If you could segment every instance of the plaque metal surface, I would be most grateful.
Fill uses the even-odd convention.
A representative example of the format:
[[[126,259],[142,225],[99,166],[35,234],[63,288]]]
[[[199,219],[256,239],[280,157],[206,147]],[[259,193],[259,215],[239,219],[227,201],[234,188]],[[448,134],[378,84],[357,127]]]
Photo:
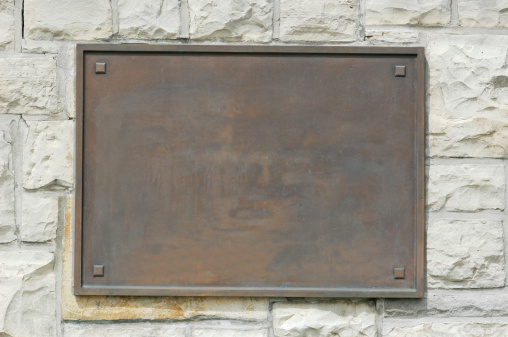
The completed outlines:
[[[424,177],[424,48],[276,46],[120,45],[77,45],[76,217],[75,232],[74,292],[79,295],[157,295],[329,297],[422,297],[424,287],[424,231],[423,227]]]

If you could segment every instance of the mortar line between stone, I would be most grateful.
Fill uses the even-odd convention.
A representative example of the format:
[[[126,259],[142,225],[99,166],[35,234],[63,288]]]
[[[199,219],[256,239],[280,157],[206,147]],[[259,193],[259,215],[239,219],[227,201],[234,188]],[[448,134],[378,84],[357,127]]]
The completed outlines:
[[[377,299],[376,299],[375,303],[376,315],[376,323],[377,337],[383,337],[383,330],[385,311],[385,299],[381,298]]]
[[[364,41],[365,39],[365,34],[366,28],[365,21],[366,11],[365,6],[366,0],[360,0],[359,2],[358,15],[358,23],[357,36],[360,41]]]
[[[55,278],[55,294],[57,303],[62,303],[62,282],[63,260],[63,245],[65,225],[65,214],[67,203],[67,193],[61,192],[58,199],[58,224],[56,234],[56,247],[54,255],[55,262],[54,266]],[[56,305],[56,329],[58,337],[62,337],[64,333],[63,328],[63,319],[61,305]]]
[[[505,269],[505,287],[507,286],[508,274],[508,240],[506,239],[508,236],[508,159],[504,160],[505,179],[505,183],[504,206],[504,219],[503,223],[504,237],[503,236],[504,244]]]
[[[505,163],[504,159],[494,158],[465,158],[449,157],[447,158],[441,157],[437,158],[425,158],[425,164],[428,165],[430,164],[435,165],[451,165],[466,164],[489,165],[504,165]]]
[[[273,19],[272,23],[273,27],[272,32],[272,39],[274,40],[278,40],[280,36],[280,0],[273,0]]]
[[[184,39],[188,39],[190,36],[190,16],[188,0],[181,0],[180,3],[180,38]]]
[[[451,18],[450,25],[453,26],[459,26],[458,4],[458,0],[451,0],[450,6],[451,11],[451,15],[450,20]]]
[[[366,25],[366,28],[374,30],[395,31],[414,31],[425,32],[433,34],[465,35],[508,35],[508,31],[506,28],[498,27],[470,27],[448,26],[426,26],[404,25]]]
[[[15,33],[14,40],[14,47],[15,51],[19,53],[22,52],[23,29],[23,0],[14,0],[14,20],[15,24],[14,31],[15,29],[14,35]]]
[[[14,185],[15,203],[14,207],[15,217],[15,226],[16,244],[19,250],[21,248],[21,231],[22,213],[21,215],[22,207],[22,194],[23,190],[22,181],[23,171],[22,173],[23,157],[23,139],[27,132],[25,132],[27,127],[21,115],[15,126],[15,130],[11,129],[11,137],[12,141],[11,145],[12,157],[14,168]]]
[[[386,321],[389,321],[388,327],[393,325],[398,327],[407,326],[415,326],[420,324],[431,323],[454,323],[458,322],[471,323],[506,323],[506,317],[500,316],[495,317],[481,316],[453,316],[445,317],[426,316],[422,317],[407,317],[387,318]]]
[[[112,31],[113,35],[117,35],[119,32],[119,15],[118,4],[118,0],[110,0],[112,15]]]

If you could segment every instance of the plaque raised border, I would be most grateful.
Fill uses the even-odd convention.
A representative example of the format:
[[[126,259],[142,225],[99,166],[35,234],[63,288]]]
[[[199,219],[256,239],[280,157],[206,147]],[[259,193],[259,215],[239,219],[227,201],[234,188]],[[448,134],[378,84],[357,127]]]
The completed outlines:
[[[76,60],[76,179],[74,245],[74,294],[79,295],[118,295],[141,296],[261,296],[284,297],[370,297],[393,298],[418,298],[423,296],[424,288],[424,161],[425,129],[424,114],[425,86],[424,47],[360,47],[338,46],[285,46],[175,45],[117,44],[77,44]],[[83,274],[83,229],[83,193],[84,119],[85,86],[84,79],[85,56],[100,53],[121,55],[129,53],[152,54],[152,53],[174,55],[183,53],[197,55],[227,54],[232,55],[276,55],[289,57],[293,55],[307,56],[318,55],[358,56],[364,57],[385,55],[414,57],[414,65],[415,73],[411,85],[415,87],[414,118],[415,136],[413,140],[415,153],[414,196],[414,222],[407,225],[412,227],[414,232],[414,241],[412,242],[414,262],[411,287],[399,288],[376,286],[325,286],[317,284],[316,286],[233,286],[223,285],[193,286],[177,286],[169,284],[160,286],[146,285],[133,286],[118,284],[97,285],[85,284]],[[94,264],[90,272],[96,277],[101,277],[109,271],[107,266]],[[393,77],[406,77],[406,66],[394,65]],[[106,63],[96,62],[95,74],[107,74],[108,68]],[[393,272],[394,279],[404,279],[407,273],[400,267],[394,267]],[[143,65],[131,65],[138,70]],[[125,68],[126,73],[132,69]]]

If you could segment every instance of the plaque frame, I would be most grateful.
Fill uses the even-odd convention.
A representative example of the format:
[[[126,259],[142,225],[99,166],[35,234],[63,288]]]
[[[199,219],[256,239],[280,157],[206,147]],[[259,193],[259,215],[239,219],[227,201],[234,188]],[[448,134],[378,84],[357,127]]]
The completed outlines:
[[[76,167],[74,245],[74,295],[162,296],[251,296],[284,297],[326,297],[397,298],[421,298],[424,293],[424,235],[424,164],[425,142],[425,60],[423,47],[367,47],[345,46],[293,46],[217,45],[158,45],[136,44],[78,44],[76,51]],[[167,286],[124,286],[120,285],[94,286],[84,284],[82,272],[83,264],[83,198],[84,94],[84,66],[85,56],[89,53],[185,53],[208,54],[212,53],[249,54],[285,54],[289,55],[304,54],[375,55],[409,55],[415,57],[416,80],[414,84],[416,89],[416,99],[414,106],[416,135],[414,142],[416,165],[415,200],[414,245],[414,287],[402,289],[375,287],[252,287],[210,286],[205,287]],[[101,266],[94,266],[94,270],[100,270]],[[107,71],[101,67],[100,71]]]

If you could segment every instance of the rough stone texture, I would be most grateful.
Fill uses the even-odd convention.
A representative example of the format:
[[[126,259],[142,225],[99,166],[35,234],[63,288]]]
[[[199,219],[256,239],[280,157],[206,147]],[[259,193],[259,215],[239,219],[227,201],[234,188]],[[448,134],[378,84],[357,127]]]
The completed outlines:
[[[423,1],[419,0],[366,0],[366,25],[401,25],[405,24],[418,25],[440,25],[449,24],[451,17],[450,4],[450,0],[427,0]]]
[[[446,337],[469,336],[474,337],[478,336],[487,337],[503,337],[508,335],[508,324],[492,323],[474,323],[457,322],[453,323],[436,323],[422,324],[412,327],[398,327],[383,336],[390,337],[426,337],[433,336]]]
[[[56,89],[56,61],[54,57],[41,57],[27,58],[14,57],[10,58],[0,58],[0,113],[21,114],[53,114],[58,112],[58,101]]]
[[[444,293],[438,290],[430,290],[425,298],[417,300],[413,299],[386,299],[384,305],[385,309],[384,313],[386,317],[424,317],[428,316],[447,317],[451,316],[456,317],[479,317],[483,316],[494,317],[508,317],[508,293],[504,293],[497,291],[487,293],[483,290],[479,291],[448,293]]]
[[[24,193],[22,201],[22,214],[21,237],[22,241],[27,242],[45,242],[54,240],[56,237],[56,233],[58,222],[58,198],[52,195],[42,195],[31,193]]]
[[[73,159],[74,137],[74,121],[27,121],[29,129],[23,152],[23,186],[27,189],[34,189],[43,187],[56,186],[70,187],[73,186]]]
[[[0,251],[0,337],[4,332],[7,336],[16,337],[34,336],[41,337],[52,337],[56,335],[55,290],[55,277],[53,271],[53,254],[48,252],[34,251]]]
[[[429,148],[431,157],[508,157],[508,61],[506,57],[508,50],[508,36],[482,35],[469,36],[449,35],[434,35],[428,37],[429,90]]]
[[[273,309],[273,327],[275,336],[280,337],[305,337],[310,336],[317,337],[340,336],[376,336],[376,317],[374,305],[372,302],[337,301],[329,303],[275,303]]]
[[[503,226],[502,222],[475,220],[438,220],[429,224],[427,231],[427,287],[432,288],[480,288],[501,287],[505,285],[505,266],[503,232]]]
[[[14,0],[2,0],[0,3],[0,50],[6,51],[10,51],[14,50],[15,27],[14,12]]]
[[[226,329],[194,329],[192,336],[195,337],[267,337],[267,330],[265,329],[250,330]]]
[[[14,177],[12,157],[12,141],[10,131],[11,121],[6,118],[2,118],[0,121],[0,243],[6,243],[14,241],[16,238],[15,216],[14,209],[15,205],[14,188]]]
[[[190,38],[201,40],[219,40],[238,41],[261,42],[267,42],[271,39],[272,35],[273,0],[270,0],[204,0],[188,0],[190,20]]]
[[[76,118],[76,55],[75,48],[72,47],[68,49],[67,80],[67,96],[66,94],[67,100],[66,104],[67,112],[67,116],[70,118]]]
[[[291,41],[311,41],[334,42],[343,42],[354,41],[357,39],[356,32],[358,21],[358,12],[359,0],[303,0],[299,1],[287,0],[280,0],[280,40]]]
[[[489,1],[481,0],[458,0],[458,12],[460,25],[466,27],[508,27],[508,1],[504,0]]]
[[[119,33],[124,36],[136,39],[172,39],[178,37],[180,29],[180,0],[159,0],[155,1],[147,0],[119,0],[118,4],[119,18]]]
[[[389,31],[371,30],[367,30],[365,34],[366,39],[371,43],[376,45],[380,43],[380,45],[388,43],[404,44],[415,43],[419,41],[419,33],[414,31]]]
[[[139,324],[98,324],[88,325],[66,324],[65,327],[63,337],[186,337],[185,328],[181,327],[170,327],[163,325],[144,326]]]
[[[67,320],[116,320],[139,319],[186,319],[198,316],[223,319],[266,320],[268,316],[268,298],[230,297],[146,297],[98,296],[73,296],[72,291],[72,254],[71,233],[73,200],[70,196],[67,200],[67,206],[65,212],[65,237],[63,263],[62,288],[62,317]]]
[[[42,54],[57,54],[59,53],[64,42],[58,41],[37,40],[33,40],[23,39],[21,45],[23,53]],[[75,49],[75,46],[71,47]]]
[[[430,164],[427,195],[427,205],[429,210],[434,211],[442,210],[451,211],[459,211],[474,212],[489,209],[504,209],[505,201],[505,174],[503,165],[442,165]]]
[[[108,38],[112,33],[112,28],[111,5],[109,0],[24,0],[24,36],[29,39],[38,40],[91,40]]]

